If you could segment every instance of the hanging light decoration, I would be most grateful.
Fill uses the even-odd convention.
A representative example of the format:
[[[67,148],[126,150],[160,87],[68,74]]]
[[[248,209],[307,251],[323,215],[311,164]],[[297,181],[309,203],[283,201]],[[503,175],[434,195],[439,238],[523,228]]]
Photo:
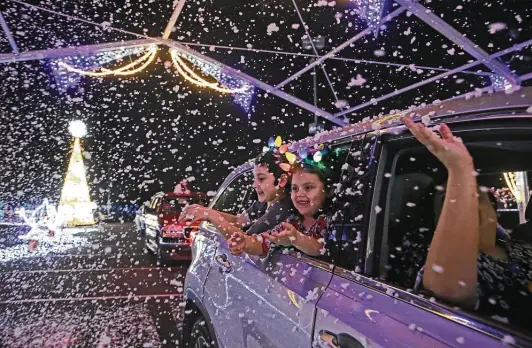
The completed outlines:
[[[88,71],[77,68],[74,66],[62,61],[57,62],[59,66],[71,72],[83,75],[95,77],[99,77],[115,75],[122,76],[132,75],[145,69],[155,59],[157,52],[157,46],[154,45],[149,48],[148,52],[141,57],[134,61],[122,67],[113,70],[105,68],[101,68],[101,71]]]
[[[217,82],[212,83],[207,81],[198,75],[184,63],[182,59],[175,50],[171,50],[171,55],[174,66],[177,70],[179,74],[189,81],[197,85],[210,88],[222,93],[238,93],[243,92],[248,89],[248,86],[245,86],[235,89],[220,87],[219,83]]]
[[[378,36],[379,31],[383,12],[385,3],[386,0],[351,0],[351,2],[355,3],[360,11],[360,17],[367,21],[368,26],[373,32],[375,36]]]
[[[205,62],[192,56],[177,52],[176,50],[171,50],[172,61],[178,72],[181,75],[190,82],[203,87],[208,87],[223,93],[231,94],[234,102],[239,105],[247,112],[249,112],[255,91],[254,87],[248,83],[223,72],[216,65]],[[217,82],[211,87],[212,82],[207,81],[203,78],[199,76],[191,69],[186,64],[183,59],[190,63],[196,68],[200,70],[203,74],[214,78]],[[182,74],[183,70],[188,73]]]
[[[186,73],[192,76],[192,78],[199,82],[203,85],[214,89],[219,87],[217,82],[210,82],[204,79],[195,73],[192,69],[187,66],[179,56],[175,55],[174,64],[178,66],[183,69],[179,71],[181,72],[186,71]],[[225,93],[231,93],[229,91]]]
[[[69,57],[59,60],[51,61],[58,88],[63,91],[79,84],[81,76],[103,77],[108,76],[126,76],[135,74],[145,69],[157,56],[157,45],[151,45],[146,53],[146,47],[125,48],[100,53],[94,56],[84,57]],[[178,74],[182,76],[188,81],[201,87],[206,87],[225,94],[231,94],[235,102],[249,112],[255,90],[253,86],[246,82],[222,72],[216,65],[208,63],[191,56],[172,50],[170,52],[173,64]],[[137,54],[145,52],[142,56],[127,65],[114,69],[102,67],[103,64],[119,59],[127,55]],[[213,77],[217,81],[211,82],[196,73],[184,60],[188,61],[206,75]]]
[[[247,89],[241,92],[233,93],[232,96],[233,100],[236,104],[241,106],[246,112],[249,112],[253,99],[255,91],[254,87],[246,83],[244,83],[240,80],[226,74],[221,74],[219,82],[226,87],[236,89],[242,86],[247,86]]]
[[[127,56],[132,56],[140,54],[146,51],[146,46],[137,46],[133,47],[130,47],[115,49],[98,53],[93,55],[84,56],[70,56],[52,60],[48,62],[55,80],[56,88],[63,93],[67,92],[69,89],[77,87],[81,82],[85,75],[78,73],[72,72],[65,68],[63,63],[80,70],[88,71],[92,71],[110,62],[119,60]]]

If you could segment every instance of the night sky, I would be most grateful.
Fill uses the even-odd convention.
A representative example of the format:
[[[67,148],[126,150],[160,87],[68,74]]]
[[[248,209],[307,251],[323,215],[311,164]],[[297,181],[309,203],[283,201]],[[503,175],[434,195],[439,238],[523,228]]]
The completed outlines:
[[[157,61],[133,77],[84,78],[79,86],[65,94],[58,91],[48,61],[32,61],[0,65],[0,199],[58,198],[71,144],[67,128],[69,120],[80,119],[87,123],[89,132],[83,143],[86,154],[86,167],[93,200],[105,204],[107,189],[111,192],[111,202],[141,202],[160,190],[170,191],[182,178],[192,178],[194,188],[204,191],[214,191],[233,167],[255,156],[270,136],[277,135],[293,140],[305,137],[313,117],[310,113],[257,90],[251,112],[247,113],[227,96],[192,85],[163,65],[170,59],[166,48],[161,47]],[[189,0],[170,39],[194,44],[193,48],[270,84],[278,83],[308,64],[309,57],[250,52],[248,48],[307,53],[300,45],[304,33],[291,0],[253,1],[195,1]],[[339,57],[397,63],[405,66],[377,65],[354,61],[328,60],[325,67],[341,104],[356,105],[440,73],[420,66],[453,68],[467,63],[472,58],[419,20],[405,13],[386,25],[379,38],[367,37],[340,53]],[[532,38],[532,8],[529,1],[469,1],[423,2],[490,54]],[[136,39],[135,36],[69,20],[53,14],[32,10],[20,4],[9,1],[0,7],[21,51]],[[101,24],[153,37],[160,36],[172,12],[173,1],[72,1],[50,0],[31,3]],[[297,1],[311,34],[326,36],[325,53],[366,27],[349,2]],[[352,122],[365,117],[447,98],[489,85],[489,77],[462,73],[361,110],[350,116]],[[333,113],[339,110],[324,73],[318,70],[318,106]],[[519,75],[532,72],[531,47],[502,58]],[[312,75],[308,73],[284,88],[286,92],[312,103]],[[0,53],[10,53],[11,49],[4,36],[0,33]],[[245,50],[216,48],[209,45],[241,47]],[[490,71],[481,65],[472,71]],[[385,11],[395,9],[390,1]]]

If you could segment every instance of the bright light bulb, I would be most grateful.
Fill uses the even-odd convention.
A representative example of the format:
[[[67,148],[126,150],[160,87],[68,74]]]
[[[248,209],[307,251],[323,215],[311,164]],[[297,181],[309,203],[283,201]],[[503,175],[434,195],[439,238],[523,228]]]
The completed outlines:
[[[71,134],[75,137],[80,138],[86,135],[87,134],[87,130],[86,126],[82,121],[78,120],[75,120],[70,122],[69,126],[69,130]]]

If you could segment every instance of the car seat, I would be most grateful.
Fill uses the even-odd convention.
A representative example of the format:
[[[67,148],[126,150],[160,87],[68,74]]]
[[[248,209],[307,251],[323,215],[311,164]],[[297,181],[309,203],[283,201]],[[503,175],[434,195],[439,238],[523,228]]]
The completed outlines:
[[[434,229],[433,218],[434,212],[433,207],[434,179],[426,173],[410,173],[398,175],[393,180],[389,206],[388,244],[391,248],[389,250],[387,267],[388,271],[386,277],[389,281],[405,288],[413,288],[417,273],[424,263],[428,247],[430,243]]]

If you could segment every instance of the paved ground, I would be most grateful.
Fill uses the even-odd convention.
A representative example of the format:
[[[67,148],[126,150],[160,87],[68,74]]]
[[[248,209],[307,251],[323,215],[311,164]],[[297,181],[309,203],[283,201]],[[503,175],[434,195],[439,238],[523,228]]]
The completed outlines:
[[[156,268],[153,257],[144,253],[142,239],[130,223],[118,224],[103,225],[100,231],[78,233],[52,242],[41,241],[35,251],[29,253],[27,243],[17,237],[26,232],[23,226],[0,226],[0,347],[177,347],[182,313],[182,290],[187,263],[179,263]]]

